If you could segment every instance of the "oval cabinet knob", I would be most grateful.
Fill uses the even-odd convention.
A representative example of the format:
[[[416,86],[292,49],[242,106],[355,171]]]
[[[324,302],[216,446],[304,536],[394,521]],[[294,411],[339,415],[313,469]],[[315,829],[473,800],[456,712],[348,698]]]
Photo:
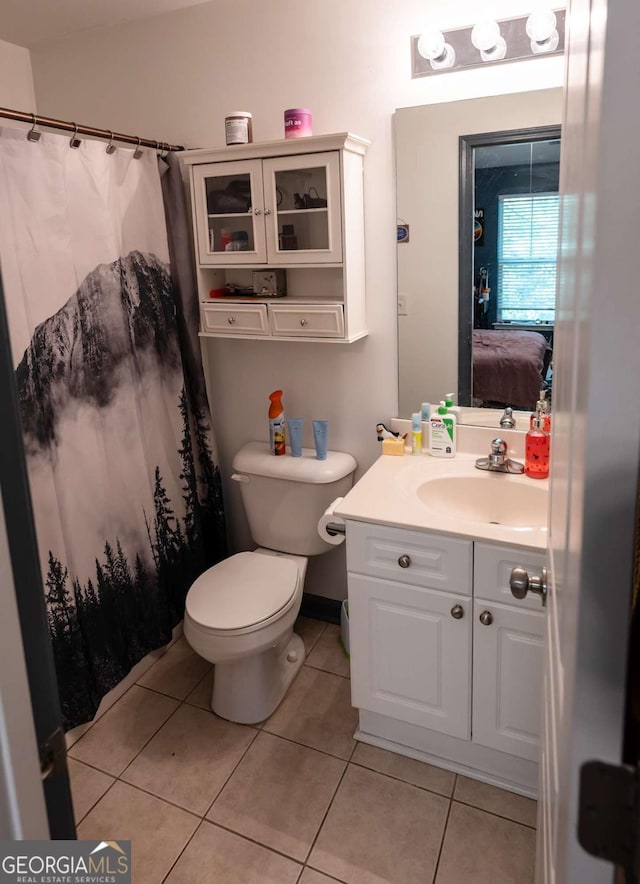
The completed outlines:
[[[411,563],[411,559],[409,555],[403,554],[398,559],[398,565],[402,568],[406,568],[410,567]]]
[[[265,208],[264,213],[265,216],[267,216],[271,214],[271,209],[267,208]]]
[[[302,318],[301,320],[300,318],[300,324],[303,328],[304,327],[308,324],[308,320],[306,318]]]
[[[479,619],[482,625],[487,626],[491,625],[493,622],[493,616],[490,611],[485,610],[479,615]]]
[[[464,608],[459,604],[457,604],[452,607],[450,612],[452,617],[455,619],[462,619],[464,615]]]
[[[227,322],[228,320],[228,324],[233,325],[236,321],[236,320],[235,316],[229,316]]]
[[[254,209],[254,213],[256,216],[260,216],[262,213],[262,209],[258,208],[256,208]]]

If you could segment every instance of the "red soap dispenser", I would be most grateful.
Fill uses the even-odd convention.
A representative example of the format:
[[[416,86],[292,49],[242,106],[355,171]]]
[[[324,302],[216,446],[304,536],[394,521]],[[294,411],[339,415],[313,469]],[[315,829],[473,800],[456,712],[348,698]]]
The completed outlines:
[[[547,478],[549,474],[550,446],[550,434],[544,430],[544,415],[537,415],[533,421],[533,426],[526,435],[525,448],[525,473],[529,478],[542,479]]]

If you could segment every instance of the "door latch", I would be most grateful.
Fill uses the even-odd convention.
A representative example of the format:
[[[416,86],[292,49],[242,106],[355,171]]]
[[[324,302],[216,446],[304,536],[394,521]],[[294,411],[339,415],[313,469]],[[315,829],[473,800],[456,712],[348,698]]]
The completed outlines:
[[[600,761],[591,761],[582,765],[580,775],[578,837],[580,844],[588,853],[621,866],[635,881],[640,875],[640,767],[610,764]]]

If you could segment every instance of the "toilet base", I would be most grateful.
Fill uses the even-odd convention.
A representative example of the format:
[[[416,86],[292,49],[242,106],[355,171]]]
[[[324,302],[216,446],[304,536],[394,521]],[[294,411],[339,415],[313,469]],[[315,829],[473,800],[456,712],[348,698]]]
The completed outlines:
[[[305,650],[303,640],[292,631],[277,645],[261,653],[229,662],[216,663],[211,706],[216,715],[233,722],[244,724],[256,724],[268,718],[280,703],[293,679],[305,661]]]

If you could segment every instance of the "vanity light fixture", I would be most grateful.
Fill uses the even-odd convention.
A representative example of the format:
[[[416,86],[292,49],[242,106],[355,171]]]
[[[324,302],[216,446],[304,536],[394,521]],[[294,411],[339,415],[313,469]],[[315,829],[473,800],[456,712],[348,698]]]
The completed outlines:
[[[541,8],[527,16],[498,20],[482,17],[474,26],[443,31],[433,24],[421,34],[411,37],[412,67],[412,77],[416,78],[446,72],[564,53],[566,9]]]

